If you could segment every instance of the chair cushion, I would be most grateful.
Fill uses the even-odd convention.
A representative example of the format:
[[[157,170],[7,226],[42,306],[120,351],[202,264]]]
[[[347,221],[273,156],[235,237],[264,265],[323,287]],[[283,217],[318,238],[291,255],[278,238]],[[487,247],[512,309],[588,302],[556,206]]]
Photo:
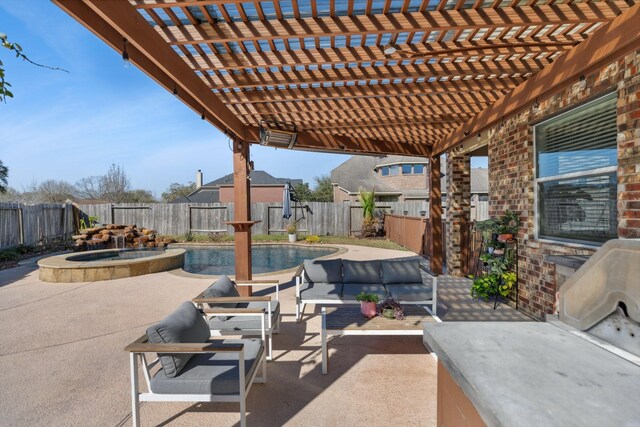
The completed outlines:
[[[317,282],[313,283],[302,283],[300,290],[300,295],[302,300],[340,300],[343,291],[343,287],[342,283],[322,283]]]
[[[234,282],[230,280],[228,276],[224,275],[219,278],[203,292],[204,298],[231,297],[235,297],[240,296],[236,286]],[[236,308],[238,303],[208,303],[209,307],[213,309],[218,308]],[[227,319],[227,316],[219,316],[223,321]]]
[[[391,296],[398,301],[407,302],[419,302],[431,300],[433,296],[433,291],[431,286],[420,282],[421,283],[405,284],[397,284],[386,286]]]
[[[194,354],[178,376],[168,377],[163,369],[159,370],[150,382],[151,392],[161,394],[184,394],[229,395],[239,394],[238,360],[238,352],[223,352],[219,353],[210,353]],[[240,342],[244,344],[244,348],[246,384],[248,387],[250,379],[262,360],[264,352],[264,345],[261,339],[243,339],[239,340],[221,340],[222,344],[236,343]]]
[[[261,321],[257,314],[253,316],[228,316],[227,321],[222,321],[217,317],[211,317],[209,320],[209,328],[212,330],[225,331],[223,332],[237,331],[239,332],[252,330],[257,331],[261,331]],[[280,306],[277,300],[270,300],[272,317],[271,322],[273,328],[280,314]],[[253,301],[248,303],[239,303],[237,308],[265,308],[266,311],[268,302],[264,301]],[[265,311],[265,327],[268,327],[268,323],[266,318],[267,312]]]
[[[305,260],[303,263],[305,275],[304,280],[308,283],[314,283],[318,282],[325,283],[342,283],[342,259],[331,259],[329,260]]]
[[[343,286],[343,299],[346,301],[355,301],[355,297],[362,292],[376,294],[382,300],[387,298],[388,294],[386,289],[384,285],[376,283],[372,284],[350,283],[345,283]]]
[[[350,283],[373,284],[377,283],[382,284],[382,281],[380,273],[380,260],[362,261],[343,260],[343,283]]]
[[[420,270],[419,258],[415,257],[410,258],[386,260],[381,260],[382,282],[385,284],[412,283],[422,282],[422,278]]]
[[[163,319],[158,323],[152,326],[147,329],[147,336],[150,343],[158,344],[163,343],[199,343],[207,341],[210,337],[210,330],[200,311],[190,302],[183,302],[178,309]],[[189,361],[193,355],[176,353],[172,354],[164,354],[158,354],[164,372],[167,377],[172,378],[178,375]]]

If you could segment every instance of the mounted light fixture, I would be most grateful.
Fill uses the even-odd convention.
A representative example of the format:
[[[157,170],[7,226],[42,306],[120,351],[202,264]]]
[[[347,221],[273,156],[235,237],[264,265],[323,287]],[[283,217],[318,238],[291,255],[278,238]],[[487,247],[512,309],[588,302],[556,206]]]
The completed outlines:
[[[478,131],[477,137],[477,141],[480,141],[481,137],[481,133],[479,132]]]
[[[383,53],[388,56],[395,54],[397,51],[398,50],[396,46],[391,44],[384,47]]]
[[[201,120],[205,120],[206,119],[205,114],[205,110],[203,106],[201,117]]]
[[[127,46],[128,40],[125,38],[123,38],[123,47],[122,58],[124,62],[124,67],[129,69],[130,65],[129,55],[127,51]]]
[[[586,87],[586,77],[583,75],[585,74],[580,74],[579,81],[579,88],[580,90],[584,90]]]
[[[465,137],[469,135],[471,133],[467,130],[466,129],[463,133]]]
[[[535,102],[533,106],[533,112],[538,112],[540,107],[540,105],[538,101],[538,97],[537,99],[536,97]]]
[[[173,95],[176,96],[178,95],[178,92],[177,87],[174,81],[173,91]]]
[[[295,144],[297,137],[296,125],[262,120],[259,125],[260,131],[260,144],[266,146],[270,146],[278,148],[287,148],[291,149]]]

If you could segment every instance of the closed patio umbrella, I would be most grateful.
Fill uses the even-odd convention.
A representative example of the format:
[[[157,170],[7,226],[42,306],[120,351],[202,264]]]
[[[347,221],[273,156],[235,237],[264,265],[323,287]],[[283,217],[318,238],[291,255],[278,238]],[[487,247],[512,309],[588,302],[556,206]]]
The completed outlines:
[[[292,216],[291,210],[290,199],[290,194],[289,183],[287,183],[284,188],[283,197],[283,218],[288,219]]]

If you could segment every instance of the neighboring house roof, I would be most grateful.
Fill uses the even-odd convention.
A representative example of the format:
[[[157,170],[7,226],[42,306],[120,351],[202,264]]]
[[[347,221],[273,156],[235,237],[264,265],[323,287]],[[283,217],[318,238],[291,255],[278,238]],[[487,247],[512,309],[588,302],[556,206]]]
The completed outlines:
[[[427,199],[429,193],[427,189],[419,189],[401,190],[392,185],[388,179],[381,177],[377,171],[381,166],[393,164],[428,164],[428,158],[401,156],[386,156],[382,157],[368,156],[353,156],[331,171],[332,184],[337,185],[348,193],[354,194],[363,189],[369,191],[374,188],[377,194],[402,194],[405,199]],[[484,168],[471,168],[471,194],[488,194],[488,170]],[[441,187],[442,193],[446,195],[447,178],[445,168],[447,163],[442,161],[441,174],[442,172]]]
[[[303,183],[302,179],[277,178],[264,171],[258,170],[254,170],[250,172],[251,186],[257,186],[261,185],[268,186],[280,186],[290,182],[292,186]],[[233,173],[231,173],[208,183],[203,185],[203,187],[225,186],[229,186],[233,185]]]
[[[180,197],[171,201],[170,203],[217,203],[220,201],[218,188],[207,188],[201,187],[188,195]]]

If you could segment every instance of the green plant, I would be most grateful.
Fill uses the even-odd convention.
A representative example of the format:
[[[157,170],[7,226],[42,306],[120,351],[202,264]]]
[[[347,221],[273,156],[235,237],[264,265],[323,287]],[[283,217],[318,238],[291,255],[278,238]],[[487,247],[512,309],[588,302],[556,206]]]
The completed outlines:
[[[89,219],[89,227],[92,228],[99,222],[99,218],[95,216],[89,216],[88,221]]]
[[[498,288],[498,292],[502,297],[507,297],[510,293],[517,280],[517,275],[513,272],[506,272],[501,275],[501,282]]]
[[[488,301],[498,293],[499,276],[495,274],[487,274],[482,276],[475,278],[471,287],[471,297],[475,300],[481,299],[485,301]]]
[[[309,244],[316,244],[321,243],[321,239],[319,236],[315,235],[310,235],[305,237],[305,242]]]
[[[363,216],[365,220],[370,219],[374,217],[375,203],[375,191],[368,192],[361,189],[358,194],[358,198],[361,204],[363,209]]]
[[[296,234],[297,230],[297,226],[295,222],[293,221],[291,222],[290,222],[286,229],[288,235],[289,234]]]
[[[19,255],[15,250],[11,249],[6,249],[8,250],[4,250],[0,251],[0,262],[7,261],[13,261],[18,259]]]
[[[378,295],[370,293],[361,292],[360,294],[356,295],[356,301],[361,302],[373,302],[377,304],[379,302],[379,298]]]
[[[19,244],[20,245],[16,246],[13,250],[17,253],[21,255],[27,254],[34,251],[35,248],[34,247],[29,245]]]
[[[495,231],[499,234],[517,234],[521,223],[520,218],[518,213],[508,210],[496,220],[497,226]]]
[[[189,242],[193,241],[194,239],[194,234],[192,232],[188,232],[184,234],[184,241]]]
[[[377,304],[377,311],[378,315],[388,318],[394,318],[397,320],[402,320],[405,318],[403,306],[398,303],[394,298],[390,297],[381,302]]]

